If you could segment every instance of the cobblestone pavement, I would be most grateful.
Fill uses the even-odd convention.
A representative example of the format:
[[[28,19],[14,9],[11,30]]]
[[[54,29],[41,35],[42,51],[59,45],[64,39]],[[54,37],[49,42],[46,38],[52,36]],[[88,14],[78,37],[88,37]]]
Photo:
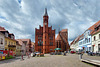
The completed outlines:
[[[88,59],[95,60],[99,60],[100,62],[100,56],[88,56],[87,54],[83,54],[83,59]]]
[[[1,62],[3,63],[0,63],[0,67],[96,67],[89,64],[84,63],[79,60],[79,55],[73,54],[67,54],[67,56],[57,55],[50,55],[46,54],[45,57],[32,57],[29,59],[25,58],[25,60],[21,61],[20,61],[19,57],[18,59],[14,59],[2,61],[0,61]]]

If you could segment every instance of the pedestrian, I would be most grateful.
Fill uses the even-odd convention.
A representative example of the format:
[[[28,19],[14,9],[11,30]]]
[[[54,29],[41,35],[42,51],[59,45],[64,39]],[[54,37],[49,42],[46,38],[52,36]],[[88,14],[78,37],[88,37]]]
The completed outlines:
[[[81,52],[79,59],[82,59],[83,53],[85,52]]]
[[[23,51],[21,51],[21,60],[25,60],[23,58],[24,53],[23,55]]]
[[[27,51],[28,59],[30,58],[30,53],[28,52]]]

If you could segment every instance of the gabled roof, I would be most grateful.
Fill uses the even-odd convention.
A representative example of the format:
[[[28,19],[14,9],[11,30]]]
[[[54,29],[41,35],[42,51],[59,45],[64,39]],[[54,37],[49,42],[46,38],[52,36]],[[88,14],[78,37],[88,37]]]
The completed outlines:
[[[16,39],[16,42],[17,40],[19,44],[22,45],[23,45],[23,41],[19,39]]]
[[[5,28],[0,26],[0,31],[7,31]]]
[[[94,31],[96,26],[98,26],[100,24],[100,20],[97,22],[89,28],[87,29],[92,31],[89,33],[91,34],[91,36]]]
[[[59,34],[58,34],[56,39],[54,40],[62,40]]]
[[[27,44],[29,44],[31,40],[29,39],[17,39],[15,40],[20,40],[24,42],[25,41],[27,41]]]
[[[92,35],[96,34],[96,33],[100,32],[100,29],[96,31],[93,31]]]
[[[70,46],[73,44],[75,39],[70,43]]]
[[[80,35],[74,39],[70,44],[71,45],[74,43],[79,41],[81,36],[83,35]]]
[[[99,21],[95,23],[95,24],[88,28],[88,30],[94,30],[95,27],[99,24],[100,24],[100,19]]]

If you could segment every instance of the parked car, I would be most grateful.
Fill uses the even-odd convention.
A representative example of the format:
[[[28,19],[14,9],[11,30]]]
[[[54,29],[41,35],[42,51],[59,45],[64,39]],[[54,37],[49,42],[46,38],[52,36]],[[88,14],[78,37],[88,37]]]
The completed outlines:
[[[77,53],[74,51],[69,52],[72,54]]]
[[[88,52],[88,55],[91,56],[95,56],[95,53],[91,52]]]

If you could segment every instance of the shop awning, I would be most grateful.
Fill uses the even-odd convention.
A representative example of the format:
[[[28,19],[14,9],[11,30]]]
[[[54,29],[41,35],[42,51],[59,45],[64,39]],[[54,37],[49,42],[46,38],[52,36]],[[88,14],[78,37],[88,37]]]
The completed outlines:
[[[61,50],[61,48],[56,48],[53,50]]]

